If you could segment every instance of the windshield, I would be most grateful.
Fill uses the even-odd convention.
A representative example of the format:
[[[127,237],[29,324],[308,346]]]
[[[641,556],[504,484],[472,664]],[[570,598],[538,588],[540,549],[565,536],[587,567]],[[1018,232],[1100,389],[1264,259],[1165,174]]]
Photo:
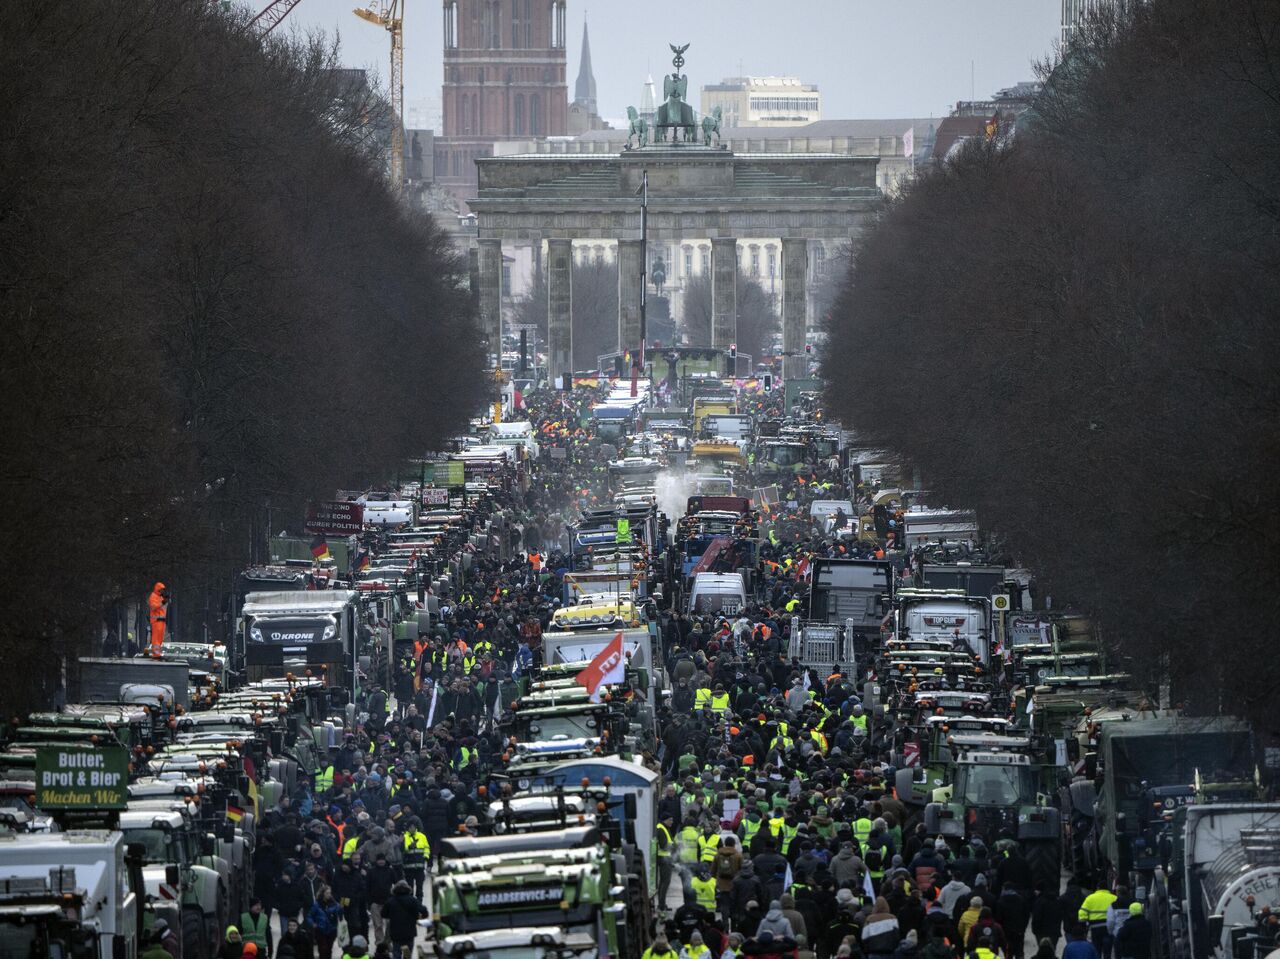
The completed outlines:
[[[1031,766],[966,764],[958,766],[954,792],[968,805],[1007,806],[1034,803],[1037,795],[1036,776]]]
[[[766,457],[768,461],[780,466],[793,466],[803,461],[803,448],[787,446],[768,447]]]
[[[179,843],[173,843],[171,834],[161,829],[144,828],[125,830],[126,842],[140,844],[144,847],[144,858],[147,863],[169,863],[176,856],[181,858],[181,848]]]
[[[50,938],[50,925],[47,919],[37,919],[33,921],[29,918],[14,916],[0,917],[0,959],[30,959],[37,956],[46,956],[52,959],[62,959],[68,955],[63,943]],[[71,955],[92,955],[91,951],[82,953],[78,951]],[[56,925],[52,931],[56,935],[58,931]]]

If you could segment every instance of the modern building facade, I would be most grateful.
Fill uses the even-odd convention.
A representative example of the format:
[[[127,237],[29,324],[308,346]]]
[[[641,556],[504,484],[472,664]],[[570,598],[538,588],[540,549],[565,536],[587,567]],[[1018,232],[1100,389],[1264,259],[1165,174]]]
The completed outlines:
[[[1125,4],[1128,0],[1061,0],[1061,41],[1064,46],[1069,43],[1074,32],[1085,19],[1095,12],[1110,8],[1114,9]]]
[[[791,76],[749,76],[726,79],[717,84],[706,85],[701,88],[700,110],[705,116],[720,106],[723,126],[742,127],[788,127],[801,126],[821,119],[821,102],[818,87]]]
[[[434,142],[435,181],[463,197],[473,194],[476,182],[476,158],[492,155],[494,144],[506,140],[564,136],[568,131],[568,92],[566,76],[566,0],[443,0],[443,54],[442,129]]]

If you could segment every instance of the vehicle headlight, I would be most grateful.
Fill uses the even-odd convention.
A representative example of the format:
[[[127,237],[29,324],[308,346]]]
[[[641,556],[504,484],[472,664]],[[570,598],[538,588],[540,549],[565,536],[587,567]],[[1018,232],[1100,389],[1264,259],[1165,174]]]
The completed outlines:
[[[322,636],[323,640],[330,640],[336,636],[336,625],[329,625],[324,628]]]
[[[540,725],[535,723],[529,725],[530,732],[535,734],[540,732]]]
[[[250,637],[253,642],[263,642],[263,636],[261,630],[255,626],[250,628]]]

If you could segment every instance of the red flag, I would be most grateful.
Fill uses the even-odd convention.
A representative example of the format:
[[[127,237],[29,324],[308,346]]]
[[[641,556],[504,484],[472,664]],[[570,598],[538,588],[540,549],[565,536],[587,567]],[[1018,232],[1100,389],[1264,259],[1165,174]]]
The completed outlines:
[[[621,629],[615,636],[591,661],[586,668],[577,675],[576,682],[586,688],[592,701],[597,703],[600,699],[601,686],[621,683],[625,675],[625,659],[623,651],[623,637]]]

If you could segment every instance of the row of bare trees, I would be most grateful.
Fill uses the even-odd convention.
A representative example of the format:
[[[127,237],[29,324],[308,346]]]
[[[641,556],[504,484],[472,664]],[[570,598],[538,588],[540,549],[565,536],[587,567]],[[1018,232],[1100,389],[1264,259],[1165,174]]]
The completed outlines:
[[[75,4],[8,4],[0,13],[0,317],[5,333],[0,375],[7,387],[0,434],[0,495],[10,518],[1,568],[0,671],[31,679],[0,694],[14,708],[47,703],[60,654],[82,651],[98,631],[104,603],[118,596],[142,598],[156,578],[181,590],[222,583],[249,559],[269,503],[277,529],[299,526],[306,500],[380,477],[458,428],[485,388],[464,268],[433,221],[408,213],[388,189],[376,130],[386,129],[385,107],[356,72],[336,70],[336,50],[323,39],[262,42],[236,17],[203,0],[94,0]]]
[[[1013,136],[968,144],[958,157],[918,178],[904,196],[890,204],[860,247],[836,307],[824,366],[831,407],[868,442],[898,450],[950,503],[976,505],[981,522],[1004,535],[1046,582],[1046,592],[1094,611],[1125,664],[1151,682],[1167,663],[1177,698],[1203,709],[1245,712],[1277,731],[1272,701],[1280,676],[1269,633],[1280,609],[1280,512],[1275,493],[1280,437],[1280,5],[1262,0],[1151,0],[1097,20],[1044,73],[1045,91]]]

